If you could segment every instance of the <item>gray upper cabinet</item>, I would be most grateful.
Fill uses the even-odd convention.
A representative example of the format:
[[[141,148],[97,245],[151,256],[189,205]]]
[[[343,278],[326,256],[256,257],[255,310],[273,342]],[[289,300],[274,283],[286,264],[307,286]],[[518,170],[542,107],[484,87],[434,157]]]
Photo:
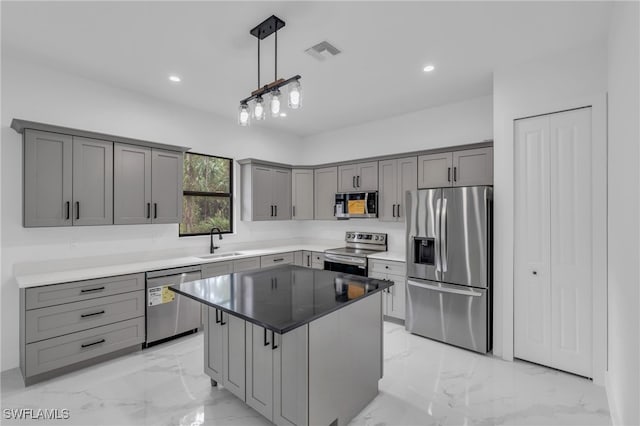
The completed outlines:
[[[242,168],[242,219],[254,221],[267,220],[291,220],[291,170],[246,163]]]
[[[151,149],[124,144],[116,143],[114,147],[114,224],[134,224],[151,223]]]
[[[381,221],[404,221],[404,195],[406,191],[417,189],[417,157],[407,157],[409,158],[387,160],[379,162],[380,193],[379,196],[379,217]]]
[[[371,191],[378,190],[378,162],[358,163],[340,166],[338,168],[338,192]]]
[[[103,141],[73,136],[73,225],[105,225],[113,223],[113,142]]]
[[[453,156],[451,152],[441,153],[418,156],[418,188],[433,188],[451,186],[452,184],[452,160]]]
[[[278,169],[274,169],[272,176],[272,202],[274,206],[274,219],[279,220],[290,220],[292,212],[291,205],[291,170]]]
[[[453,176],[454,186],[492,185],[493,185],[493,148],[480,148],[453,152]]]
[[[493,185],[493,147],[473,149],[419,156],[418,161],[418,188],[424,188],[455,186]]]
[[[99,140],[26,129],[24,143],[24,227],[79,225],[104,225],[113,223],[113,143]]]
[[[327,219],[335,219],[334,204],[335,206],[335,195],[337,191],[338,169],[337,167],[327,167],[329,168],[314,169],[314,218],[318,220]]]
[[[314,215],[314,205],[313,201],[314,187],[314,171],[309,169],[294,169],[292,172],[292,218],[295,220],[304,220],[313,219]]]
[[[182,203],[183,193],[182,189],[183,171],[183,154],[180,152],[166,151],[153,149],[151,170],[152,178],[151,193],[152,204],[151,214],[152,223],[179,223],[182,218]]]
[[[71,225],[72,181],[72,149],[73,145],[72,136],[26,129],[24,133],[24,173],[23,222],[25,227],[60,226]]]

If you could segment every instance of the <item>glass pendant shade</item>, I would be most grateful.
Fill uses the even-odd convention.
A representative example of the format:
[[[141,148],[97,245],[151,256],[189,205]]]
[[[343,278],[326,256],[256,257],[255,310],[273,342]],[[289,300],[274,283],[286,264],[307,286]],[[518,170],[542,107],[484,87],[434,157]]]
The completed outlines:
[[[239,106],[238,117],[238,123],[242,126],[249,126],[250,122],[250,112],[248,106],[249,105],[243,104]]]
[[[302,95],[301,86],[299,81],[295,81],[289,85],[288,100],[288,104],[289,108],[293,109],[297,109],[301,107]]]
[[[254,118],[257,120],[264,120],[266,117],[263,98],[261,96],[256,99],[256,102],[254,106]]]
[[[270,108],[271,116],[274,117],[279,117],[281,104],[281,93],[279,89],[277,89],[272,92],[271,91]]]

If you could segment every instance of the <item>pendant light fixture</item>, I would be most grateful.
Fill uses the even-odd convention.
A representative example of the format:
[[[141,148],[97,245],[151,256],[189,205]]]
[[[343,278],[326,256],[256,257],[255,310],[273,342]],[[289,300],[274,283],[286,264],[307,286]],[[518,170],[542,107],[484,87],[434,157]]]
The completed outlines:
[[[252,92],[250,96],[240,101],[240,106],[238,110],[238,123],[242,126],[248,126],[252,118],[256,120],[262,120],[266,119],[266,110],[268,106],[271,118],[284,117],[287,115],[282,112],[283,98],[281,88],[287,88],[287,105],[292,109],[297,109],[301,107],[302,94],[300,82],[301,76],[296,75],[288,79],[278,78],[277,69],[277,32],[285,26],[285,22],[274,15],[272,15],[249,32],[258,39],[258,89]],[[275,34],[275,60],[274,81],[261,87],[260,76],[260,41],[271,35]]]

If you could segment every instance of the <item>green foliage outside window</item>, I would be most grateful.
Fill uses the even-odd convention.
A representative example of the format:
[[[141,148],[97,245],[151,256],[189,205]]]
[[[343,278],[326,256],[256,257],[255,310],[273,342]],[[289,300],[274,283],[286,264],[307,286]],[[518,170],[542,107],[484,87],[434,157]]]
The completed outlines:
[[[179,230],[180,236],[196,235],[209,233],[212,227],[219,227],[223,233],[232,232],[233,202],[231,193],[233,168],[231,159],[192,153],[185,153],[184,160],[183,187],[183,217]]]

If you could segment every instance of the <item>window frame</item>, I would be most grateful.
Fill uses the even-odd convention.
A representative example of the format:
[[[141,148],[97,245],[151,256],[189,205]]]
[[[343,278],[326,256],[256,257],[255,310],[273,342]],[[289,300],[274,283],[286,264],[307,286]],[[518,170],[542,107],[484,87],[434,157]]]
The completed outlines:
[[[229,175],[229,193],[221,192],[188,191],[183,189],[183,196],[225,197],[229,198],[230,221],[229,226],[230,230],[221,232],[221,234],[234,234],[234,218],[235,214],[234,209],[234,159],[232,158],[195,152],[184,152],[185,156],[189,154],[198,155],[206,157],[228,160],[230,162]],[[188,233],[184,234],[180,232],[182,220],[178,225],[178,237],[185,237],[210,235],[210,232],[196,233]]]

